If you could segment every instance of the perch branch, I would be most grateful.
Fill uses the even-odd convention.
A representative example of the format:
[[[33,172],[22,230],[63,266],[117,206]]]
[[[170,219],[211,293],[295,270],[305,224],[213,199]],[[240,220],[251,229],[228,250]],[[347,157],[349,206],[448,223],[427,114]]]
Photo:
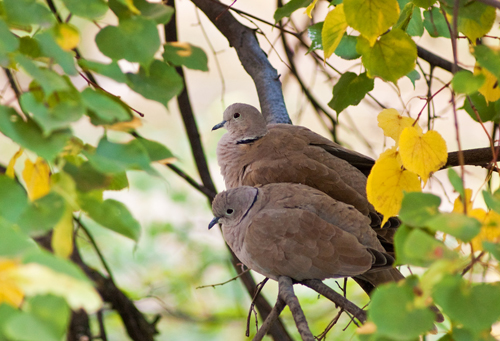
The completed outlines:
[[[350,313],[362,323],[366,322],[367,317],[366,312],[344,297],[326,285],[320,280],[309,279],[304,281],[298,282],[314,290],[345,310],[345,311]]]
[[[184,179],[192,186],[199,191],[205,195],[209,200],[213,200],[213,199],[216,195],[216,193],[204,186],[199,184],[182,170],[176,166],[172,164],[167,164],[166,166],[178,175]]]
[[[293,317],[298,330],[301,336],[302,340],[307,341],[316,341],[310,330],[306,319],[299,302],[293,290],[293,284],[291,278],[285,276],[281,276],[278,278],[279,286],[279,296],[285,301],[286,305],[288,305]]]
[[[276,70],[270,63],[266,55],[260,46],[253,30],[243,25],[233,17],[233,15],[227,10],[226,6],[215,0],[191,0],[209,19],[226,38],[231,46],[234,47],[243,66],[246,71],[251,77],[255,84],[257,91],[262,112],[268,123],[291,123],[284,101],[281,83]]]

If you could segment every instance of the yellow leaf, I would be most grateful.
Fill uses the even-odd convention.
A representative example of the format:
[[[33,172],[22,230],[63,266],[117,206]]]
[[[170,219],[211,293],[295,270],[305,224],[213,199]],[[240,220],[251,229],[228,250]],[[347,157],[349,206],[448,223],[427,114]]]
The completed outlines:
[[[19,266],[17,262],[10,260],[5,260],[0,259],[0,304],[6,303],[17,308],[21,305],[24,297],[24,293],[16,282],[11,275],[11,271]]]
[[[500,215],[496,212],[491,210],[487,212],[482,209],[475,209],[470,211],[468,215],[477,219],[482,223],[482,226],[479,234],[471,240],[472,246],[474,251],[483,250],[482,242],[485,241],[496,243],[500,242]]]
[[[77,47],[80,41],[79,31],[73,26],[69,24],[65,23],[60,23],[62,24],[57,25],[55,29],[56,33],[56,41],[59,46],[65,51],[69,51]]]
[[[417,174],[421,177],[425,184],[432,173],[438,170],[447,163],[447,150],[446,143],[442,137],[438,132],[431,130],[424,134],[414,127],[407,127],[402,132],[400,138],[399,149],[402,161],[405,168]]]
[[[369,42],[370,46],[373,46],[378,37],[387,31],[392,25],[396,23],[399,17],[399,6],[397,0],[344,0],[344,8],[347,24],[361,33]]]
[[[314,0],[309,6],[308,5],[306,9],[306,13],[310,19],[311,17],[312,19],[312,11],[316,5],[316,4],[318,0]]]
[[[484,83],[478,91],[484,96],[487,102],[494,102],[500,99],[500,87],[498,83],[498,80],[492,73],[476,64],[474,68],[474,75],[480,74],[484,75],[486,79]]]
[[[48,165],[43,159],[39,157],[34,164],[28,158],[25,162],[25,167],[22,173],[22,176],[26,184],[29,198],[33,201],[42,197],[49,193],[50,189],[50,170]]]
[[[397,215],[401,207],[403,196],[403,192],[421,191],[420,182],[416,174],[407,170],[402,169],[395,146],[382,154],[376,162],[371,171],[367,181],[367,196],[369,201],[377,211],[384,215],[382,226],[387,221],[389,217]]]
[[[464,206],[462,201],[460,195],[458,195],[454,202],[453,212],[458,213],[464,213]],[[465,191],[467,210],[468,213],[472,211],[472,190],[467,188],[466,187]]]
[[[142,126],[142,122],[140,118],[136,116],[134,116],[132,120],[124,122],[120,122],[110,125],[105,125],[104,127],[111,130],[127,132],[139,127]]]
[[[9,177],[13,179],[15,178],[15,176],[14,167],[17,160],[22,154],[24,150],[22,149],[24,148],[20,148],[13,156],[9,162],[5,174]]]
[[[458,30],[468,37],[475,46],[476,40],[489,32],[493,26],[496,16],[496,10],[494,7],[488,6],[478,1],[472,1],[465,7],[459,8],[458,23]],[[453,19],[449,21],[451,23]]]
[[[329,58],[333,53],[338,46],[348,26],[346,20],[344,13],[344,4],[338,5],[331,11],[326,16],[322,31],[322,41],[324,52],[325,59]]]
[[[10,276],[24,292],[26,296],[30,296],[42,294],[51,294],[62,297],[66,300],[69,306],[74,310],[84,309],[89,313],[95,313],[102,305],[102,300],[90,282],[80,280],[65,274],[57,272],[45,266],[35,263],[27,263],[19,266],[11,271]]]
[[[396,146],[399,141],[400,135],[404,128],[412,126],[415,121],[409,117],[402,117],[396,109],[385,109],[381,111],[377,117],[378,122],[378,126],[383,129],[384,135],[390,137],[396,141]],[[414,126],[421,131],[421,128],[417,125]]]
[[[142,13],[137,8],[134,4],[133,1],[134,0],[123,0],[125,1],[120,1],[121,3],[126,5],[129,10],[134,14],[138,15]]]
[[[69,258],[73,250],[73,217],[71,208],[67,207],[60,221],[54,227],[51,241],[51,245],[55,254],[63,258]]]

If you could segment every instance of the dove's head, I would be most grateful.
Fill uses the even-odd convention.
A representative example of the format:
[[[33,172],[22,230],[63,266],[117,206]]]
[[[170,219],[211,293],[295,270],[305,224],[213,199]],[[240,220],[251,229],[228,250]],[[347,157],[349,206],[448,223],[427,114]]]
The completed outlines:
[[[228,132],[237,142],[241,143],[250,142],[259,138],[267,134],[268,130],[266,120],[259,111],[259,110],[249,104],[236,103],[227,107],[223,114],[223,121],[213,127],[212,130],[215,130],[224,127],[228,130]]]
[[[218,194],[215,198],[212,204],[212,210],[215,218],[209,223],[209,229],[213,227],[215,224],[220,223],[226,226],[235,226],[245,217],[254,204],[257,199],[258,189],[250,186],[242,186],[224,191]]]

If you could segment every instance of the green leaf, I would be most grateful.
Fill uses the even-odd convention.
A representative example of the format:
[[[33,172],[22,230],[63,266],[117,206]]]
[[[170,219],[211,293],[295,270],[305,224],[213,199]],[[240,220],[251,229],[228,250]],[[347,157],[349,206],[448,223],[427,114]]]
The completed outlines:
[[[14,229],[10,226],[5,226],[0,221],[0,233],[2,237],[0,240],[0,257],[10,256],[15,257],[25,252],[38,250],[37,244],[30,238],[25,234],[18,229]]]
[[[283,6],[278,8],[275,12],[274,15],[274,19],[276,22],[280,21],[283,17],[288,17],[294,12],[300,8],[304,8],[308,6],[314,0],[291,0]]]
[[[408,77],[412,83],[415,90],[415,82],[421,78],[420,73],[415,69],[413,70],[405,76]]]
[[[396,84],[398,79],[404,76],[410,72],[415,68],[417,55],[416,45],[410,37],[404,32],[394,28],[392,31],[384,35],[377,41],[373,47],[370,46],[367,40],[360,38],[358,40],[357,50],[362,56],[362,61],[367,70],[368,76],[372,78],[376,76],[380,77],[386,81],[390,81]]]
[[[2,194],[0,197],[0,222],[5,223],[16,223],[22,213],[28,206],[28,201],[26,192],[20,184],[14,180],[0,173],[0,186]]]
[[[458,19],[458,30],[468,37],[473,42],[482,37],[490,31],[496,18],[496,10],[495,8],[484,4],[479,1],[471,1],[464,6],[459,8]]]
[[[417,6],[422,8],[427,9],[436,3],[436,0],[412,0],[412,4],[413,3]]]
[[[120,173],[127,170],[143,170],[153,175],[157,175],[156,171],[149,165],[151,161],[146,150],[139,141],[135,139],[126,144],[114,143],[104,138],[101,139],[95,152],[84,151],[83,153],[89,160],[92,166],[98,171],[104,173]]]
[[[136,140],[140,142],[147,152],[151,161],[159,161],[167,159],[174,158],[174,156],[168,148],[161,144],[155,141],[149,140],[141,137],[137,137]]]
[[[423,307],[418,307],[415,302],[417,298],[413,287],[406,283],[390,283],[381,286],[374,291],[368,312],[369,318],[374,322],[377,327],[377,335],[384,336],[396,340],[412,340],[432,329],[435,315],[430,309]]]
[[[39,45],[37,41],[34,39],[28,36],[24,36],[19,39],[20,44],[19,49],[20,52],[25,55],[31,58],[35,59],[41,57],[41,50]]]
[[[8,67],[10,62],[9,53],[13,52],[18,49],[20,44],[18,39],[15,35],[10,32],[9,28],[5,22],[0,19],[0,65],[4,67]]]
[[[53,31],[46,31],[39,34],[35,35],[34,39],[38,42],[41,50],[42,55],[53,59],[56,63],[60,65],[65,73],[69,75],[76,75],[77,71],[75,65],[75,61],[73,56],[71,52],[65,51],[58,45],[55,39]]]
[[[477,235],[478,235],[481,229],[481,223],[477,219],[458,213],[442,213],[430,219],[427,223],[427,227],[434,231],[441,231],[455,237],[464,242],[469,242]]]
[[[484,96],[478,92],[476,92],[466,97],[463,108],[469,115],[474,121],[479,122],[476,113],[472,107],[473,105],[476,110],[482,122],[486,122],[490,121],[497,122],[500,120],[500,101],[492,102],[487,102]]]
[[[69,86],[63,77],[55,72],[44,68],[40,68],[28,58],[23,55],[16,55],[14,59],[26,72],[29,75],[38,82],[47,96],[51,95],[54,91],[65,91],[69,90]]]
[[[19,25],[27,25],[36,24],[45,28],[50,26],[55,23],[53,16],[49,9],[36,1],[37,0],[3,0],[3,6],[9,23]]]
[[[81,205],[84,210],[88,213],[89,217],[102,226],[121,234],[135,241],[138,241],[141,229],[139,224],[130,213],[124,204],[115,200],[108,199],[102,202],[87,196],[82,198]]]
[[[124,121],[128,121],[132,119],[130,111],[126,109],[125,105],[120,104],[120,100],[112,96],[101,91],[94,90],[89,87],[81,93],[83,102],[87,107],[88,109],[93,111],[93,113],[106,123],[114,123]]]
[[[483,190],[483,197],[485,202],[489,209],[493,210],[498,213],[500,213],[500,201],[498,197],[497,198],[498,192],[499,191],[495,192],[495,195],[485,190]]]
[[[63,197],[57,193],[51,192],[45,196],[34,201],[23,213],[18,223],[22,231],[29,235],[33,235],[38,236],[52,229],[61,218],[64,212],[65,205],[65,201]]]
[[[349,60],[353,60],[358,58],[361,56],[356,50],[357,41],[358,37],[345,34],[344,35],[334,53],[338,56],[344,59]]]
[[[438,7],[433,7],[430,11],[428,10],[424,11],[424,21],[423,23],[426,30],[427,30],[431,37],[441,37],[450,38],[450,33],[447,25],[446,20]]]
[[[191,69],[204,71],[208,71],[208,60],[206,55],[204,51],[200,48],[196,46],[192,45],[188,43],[178,42],[173,42],[164,44],[164,50],[163,57],[164,61],[176,66],[184,65],[186,67]]]
[[[449,180],[453,187],[456,192],[459,193],[462,199],[462,202],[465,202],[465,192],[463,184],[462,179],[453,168],[449,168],[448,171],[448,176]]]
[[[6,303],[0,303],[0,340],[5,341],[3,340],[8,340],[6,335],[4,333],[5,327],[9,322],[9,320],[17,315],[22,314],[22,312],[18,309],[17,309]]]
[[[448,275],[434,287],[433,297],[436,303],[442,308],[444,313],[449,316],[451,320],[463,325],[466,328],[476,333],[483,331],[489,331],[492,324],[500,318],[500,287],[499,283],[482,283],[473,285],[469,282],[464,280],[460,275]]]
[[[455,92],[460,93],[471,94],[478,91],[480,87],[484,84],[486,78],[483,74],[475,75],[471,72],[467,70],[462,70],[457,72],[454,76],[452,80],[452,85]]]
[[[72,136],[70,130],[60,130],[53,133],[49,136],[44,136],[40,128],[31,120],[24,122],[14,109],[0,105],[0,131],[5,135],[21,146],[33,151],[43,158],[51,162],[64,147],[66,143]]]
[[[90,162],[84,162],[78,166],[70,162],[65,163],[63,170],[72,177],[76,184],[77,189],[82,192],[86,192],[97,189],[109,189],[118,190],[115,187],[111,188],[110,187],[117,178],[120,180],[118,183],[125,181],[125,184],[118,189],[122,189],[128,186],[127,176],[125,172],[112,174],[104,174],[99,172],[93,168]]]
[[[394,246],[396,258],[396,265],[410,264],[411,259],[407,258],[404,252],[404,246],[406,242],[408,237],[413,230],[413,229],[403,223],[397,230],[394,236]]]
[[[425,232],[419,229],[414,229],[408,234],[400,252],[403,254],[403,258],[410,264],[417,266],[428,267],[436,261],[442,259],[454,259],[458,256],[456,253],[449,249],[441,242],[437,240]]]
[[[482,245],[484,249],[485,250],[492,254],[497,260],[500,260],[500,244],[496,243],[489,242],[485,241],[482,241]]]
[[[403,8],[400,13],[398,20],[394,26],[393,28],[398,29],[402,29],[400,30],[406,31],[413,14],[413,10],[415,7],[414,3],[408,2]]]
[[[19,314],[9,319],[9,323],[5,327],[4,332],[10,340],[23,341],[39,340],[50,341],[60,341],[61,338],[53,332],[47,324],[35,315],[27,313]]]
[[[399,15],[399,6],[397,0],[344,0],[344,10],[347,23],[362,34],[368,41],[370,46],[373,46],[377,38],[388,30],[393,25],[397,22]]]
[[[109,64],[104,64],[83,59],[78,59],[78,63],[81,68],[85,70],[90,70],[112,79],[120,83],[126,83],[127,79],[125,75],[121,70],[117,62],[113,61]]]
[[[358,105],[368,92],[374,89],[374,80],[370,78],[364,73],[358,76],[357,74],[350,72],[345,72],[340,78],[333,89],[333,98],[328,104],[331,108],[335,110],[338,116],[345,108],[351,105]]]
[[[161,3],[151,3],[144,0],[134,0],[133,2],[136,8],[140,11],[142,16],[154,20],[158,24],[165,24],[169,22],[172,17],[174,13],[174,8],[170,6],[165,5]]]
[[[155,59],[151,65],[148,73],[145,69],[141,67],[138,74],[127,73],[128,83],[131,88],[146,98],[160,102],[167,108],[168,103],[173,97],[179,95],[183,88],[183,80],[177,73],[174,67],[170,66],[165,63]]]
[[[424,29],[421,11],[419,7],[415,7],[411,16],[411,18],[407,27],[405,31],[411,36],[416,36],[420,37],[424,34]]]
[[[132,62],[137,62],[144,66],[148,66],[154,60],[154,55],[159,49],[161,44],[156,24],[153,20],[146,19],[139,16],[121,20],[118,26],[108,26],[102,29],[96,36],[96,42],[99,49],[103,54],[116,61],[123,59]]]
[[[473,54],[476,59],[478,64],[483,67],[489,71],[498,79],[500,79],[500,51],[496,51],[485,45],[476,45],[473,50]]]
[[[309,27],[308,28],[308,36],[311,41],[311,45],[308,50],[308,54],[309,53],[314,50],[323,49],[322,40],[322,31],[324,23],[325,22],[319,22]]]
[[[66,331],[69,321],[71,311],[65,301],[64,298],[51,295],[40,295],[29,298],[26,303],[26,308],[30,313],[38,318],[45,323],[46,327],[56,336],[61,339]]]
[[[78,121],[86,111],[82,104],[78,95],[71,94],[70,92],[62,93],[56,93],[56,97],[61,100],[52,107],[47,103],[39,102],[33,92],[26,92],[20,96],[20,104],[23,111],[33,115],[29,116],[35,120],[43,131],[43,136],[48,136],[54,131],[59,129],[68,127],[70,123]]]
[[[107,4],[104,0],[87,0],[83,1],[79,0],[63,0],[63,2],[70,12],[74,15],[92,20],[94,20],[104,16],[108,9],[109,8]]]
[[[74,278],[80,281],[89,282],[88,278],[83,271],[75,264],[72,261],[58,257],[48,251],[37,249],[32,252],[28,253],[21,259],[24,264],[32,263],[36,263],[47,267],[59,273],[65,274]]]
[[[409,193],[405,193],[403,199],[399,216],[402,221],[406,224],[415,227],[425,227],[429,219],[430,219],[440,212],[438,209],[441,203],[441,199],[437,196],[429,193],[415,192],[411,192]]]

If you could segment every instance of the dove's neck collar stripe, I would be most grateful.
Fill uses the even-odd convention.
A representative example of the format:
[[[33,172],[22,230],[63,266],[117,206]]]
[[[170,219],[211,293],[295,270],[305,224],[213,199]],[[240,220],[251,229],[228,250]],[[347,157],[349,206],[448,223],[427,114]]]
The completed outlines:
[[[240,220],[240,222],[247,216],[249,211],[250,211],[257,200],[259,191],[257,190],[259,189],[256,189],[256,193],[254,198],[250,206],[246,212],[245,213]]]
[[[256,141],[260,139],[261,138],[263,137],[261,136],[259,136],[257,137],[244,139],[236,141],[236,144],[248,144]]]

